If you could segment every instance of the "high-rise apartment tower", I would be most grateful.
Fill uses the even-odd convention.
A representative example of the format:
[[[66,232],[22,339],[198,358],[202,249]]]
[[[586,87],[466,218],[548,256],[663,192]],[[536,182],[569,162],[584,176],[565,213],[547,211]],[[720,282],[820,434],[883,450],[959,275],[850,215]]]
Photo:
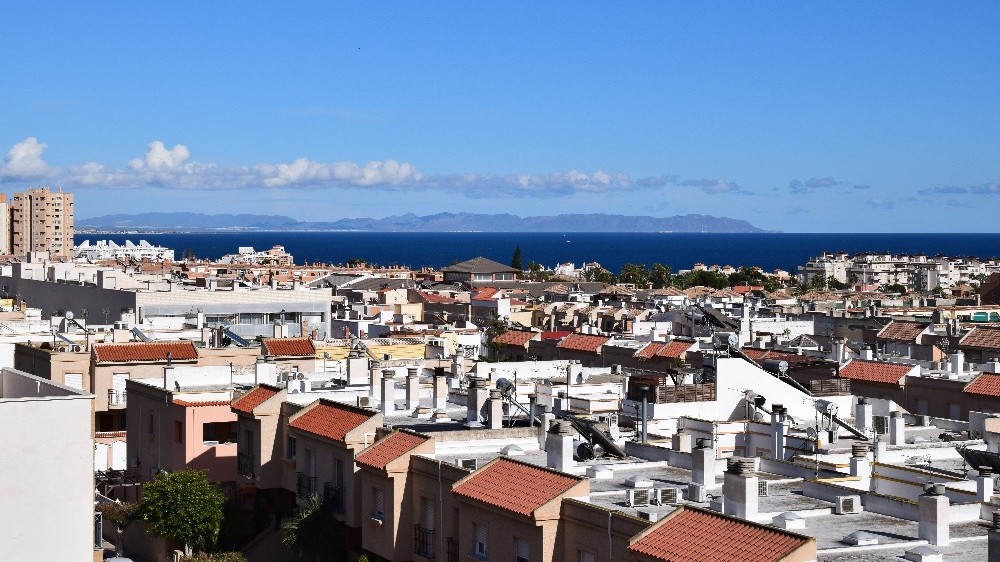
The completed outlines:
[[[73,193],[53,192],[48,188],[35,188],[22,193],[15,193],[9,203],[9,230],[10,234],[9,251],[15,256],[24,256],[32,252],[49,252],[50,256],[72,258],[74,249],[74,210]]]

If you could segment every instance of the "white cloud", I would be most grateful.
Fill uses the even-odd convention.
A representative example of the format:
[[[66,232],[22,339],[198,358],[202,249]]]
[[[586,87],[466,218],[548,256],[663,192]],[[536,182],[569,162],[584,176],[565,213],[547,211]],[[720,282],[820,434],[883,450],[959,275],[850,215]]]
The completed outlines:
[[[186,146],[179,144],[168,150],[162,141],[153,141],[148,145],[148,149],[143,158],[134,158],[129,163],[129,167],[133,170],[169,171],[179,169],[190,156],[190,151]]]
[[[15,144],[8,150],[4,164],[0,169],[0,176],[11,178],[16,180],[38,178],[46,176],[52,171],[43,158],[43,154],[48,145],[39,142],[35,137],[29,137],[24,140]]]

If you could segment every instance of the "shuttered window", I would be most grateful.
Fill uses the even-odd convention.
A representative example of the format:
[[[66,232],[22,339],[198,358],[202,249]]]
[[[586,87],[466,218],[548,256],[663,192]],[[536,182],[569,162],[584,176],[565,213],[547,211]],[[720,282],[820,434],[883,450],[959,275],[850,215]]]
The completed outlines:
[[[64,378],[64,382],[65,386],[67,386],[78,389],[83,390],[83,377],[82,373],[66,373]]]
[[[474,555],[481,559],[485,559],[487,555],[487,543],[488,535],[486,526],[481,524],[474,524],[474,528],[475,546]]]

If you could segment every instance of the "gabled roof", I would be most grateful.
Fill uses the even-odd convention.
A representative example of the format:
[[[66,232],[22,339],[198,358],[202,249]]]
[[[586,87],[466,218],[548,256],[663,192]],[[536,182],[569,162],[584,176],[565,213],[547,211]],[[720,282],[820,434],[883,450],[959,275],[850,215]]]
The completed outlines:
[[[450,297],[424,291],[417,291],[417,293],[426,303],[434,303],[453,304],[459,302],[457,299]]]
[[[345,440],[346,434],[357,428],[377,414],[374,410],[363,409],[324,399],[320,400],[302,410],[289,422],[289,426],[318,436],[341,442]]]
[[[258,385],[240,397],[232,401],[231,406],[232,410],[246,414],[252,414],[255,408],[281,391],[278,388],[266,385]]]
[[[453,493],[529,517],[538,509],[567,491],[585,479],[503,457],[499,457],[461,481],[453,488]]]
[[[708,510],[684,505],[672,512],[630,544],[629,550],[659,560],[673,562],[693,562],[711,560],[738,560],[746,562],[777,562],[816,539],[748,521]]]
[[[173,342],[140,342],[95,344],[93,347],[97,363],[142,362],[153,362],[166,361],[169,353],[171,361],[182,361],[197,360],[198,356],[196,349],[191,341],[175,341]]]
[[[971,329],[959,342],[959,347],[967,348],[990,349],[1000,349],[1000,328],[984,327],[978,326]]]
[[[262,346],[265,354],[275,356],[285,356],[314,357],[316,353],[315,348],[309,338],[303,338],[262,338]]]
[[[478,273],[518,273],[519,270],[484,257],[477,257],[472,259],[452,265],[442,269],[442,272],[449,273],[469,273],[473,274]]]
[[[839,376],[848,379],[887,384],[899,384],[902,378],[913,370],[915,366],[909,365],[885,363],[885,362],[854,359],[840,369]]]
[[[691,341],[674,340],[669,342],[652,342],[636,352],[633,356],[642,359],[651,359],[655,357],[662,357],[676,359],[680,359],[695,343]]]
[[[595,353],[606,343],[611,339],[610,337],[579,334],[574,333],[567,336],[557,344],[557,348],[580,351],[594,352]]]
[[[526,343],[540,335],[536,332],[531,332],[514,330],[510,330],[493,339],[494,343],[503,345],[523,347]]]
[[[398,430],[378,441],[360,453],[354,460],[359,464],[382,470],[391,462],[407,453],[427,441],[431,437],[406,430]]]
[[[807,364],[822,360],[822,358],[808,355],[801,355],[773,349],[762,349],[751,347],[742,347],[741,352],[756,362],[760,362],[767,359],[779,360],[783,360],[790,364]]]
[[[929,323],[898,321],[892,321],[887,325],[877,334],[876,339],[885,341],[915,342],[917,337],[930,325]]]
[[[967,393],[995,397],[1000,397],[1000,374],[987,373],[983,373],[978,376],[965,387],[963,391]]]

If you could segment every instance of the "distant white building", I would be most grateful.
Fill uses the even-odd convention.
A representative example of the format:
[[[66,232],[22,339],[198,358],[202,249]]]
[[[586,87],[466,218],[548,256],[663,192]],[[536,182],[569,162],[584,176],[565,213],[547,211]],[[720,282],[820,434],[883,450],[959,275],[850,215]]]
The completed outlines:
[[[88,239],[74,248],[75,259],[93,261],[113,259],[134,259],[138,261],[146,260],[157,261],[174,261],[175,255],[174,250],[161,246],[155,246],[142,239],[137,246],[129,240],[125,241],[124,245],[120,245],[110,240],[99,240],[93,245]]]

